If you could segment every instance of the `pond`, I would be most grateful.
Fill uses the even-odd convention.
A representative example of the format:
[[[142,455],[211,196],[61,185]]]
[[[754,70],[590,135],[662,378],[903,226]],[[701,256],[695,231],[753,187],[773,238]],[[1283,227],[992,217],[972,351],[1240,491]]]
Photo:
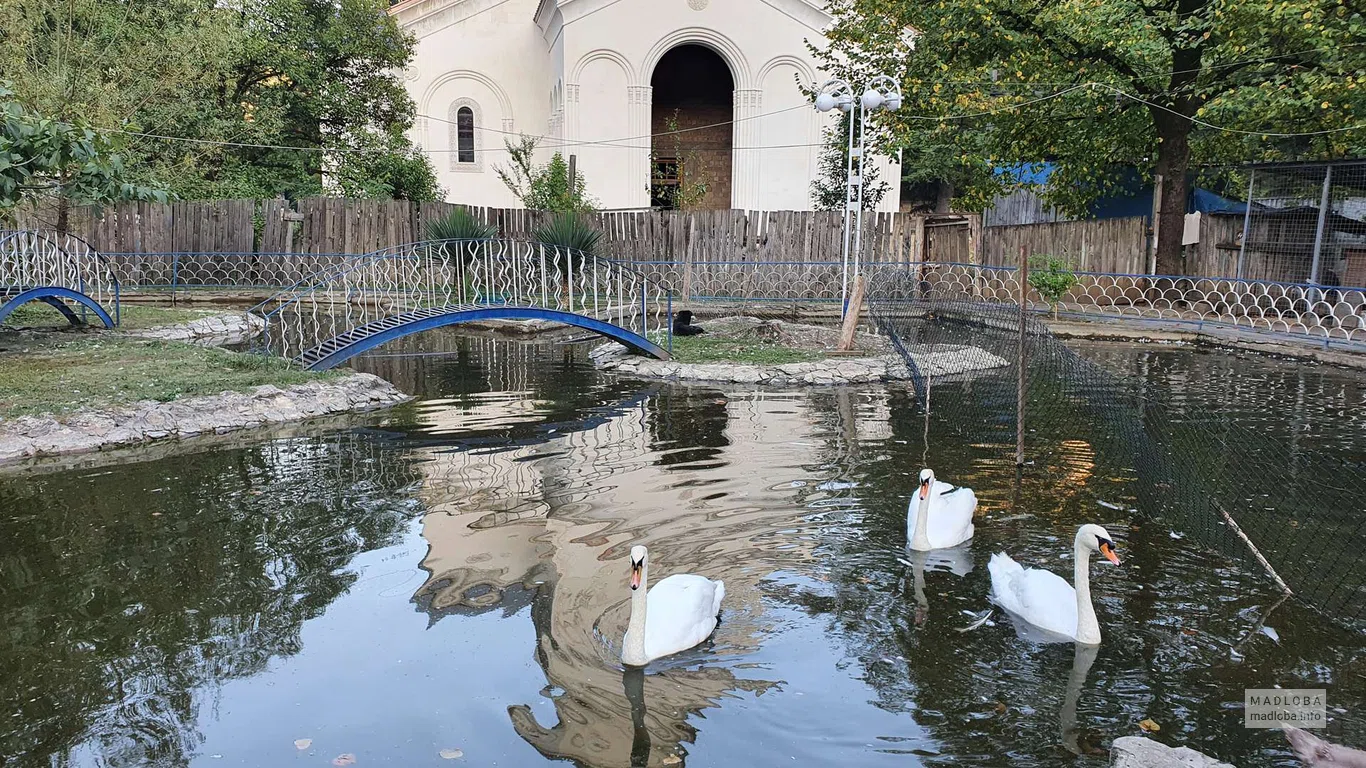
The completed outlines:
[[[240,445],[193,444],[174,457],[0,476],[0,750],[6,765],[420,765],[529,766],[564,759],[586,768],[641,765],[1106,766],[1108,742],[1154,721],[1161,741],[1192,746],[1241,766],[1295,766],[1279,733],[1242,727],[1244,688],[1328,688],[1331,739],[1366,744],[1366,669],[1360,625],[1331,621],[1294,599],[1270,610],[1280,595],[1261,572],[1204,549],[1172,522],[1136,513],[1135,475],[1106,468],[1085,423],[1037,432],[1037,461],[1020,476],[1000,446],[966,443],[944,418],[924,419],[907,387],[790,391],[659,384],[600,376],[587,364],[587,348],[494,341],[446,333],[355,362],[422,398],[348,428],[316,429]],[[1308,450],[1366,446],[1360,374],[1184,349],[1079,343],[1083,354],[1185,404],[1218,401],[1227,419],[1265,420],[1268,400],[1288,408]],[[986,559],[997,550],[1067,575],[1072,534],[1081,522],[1101,522],[1117,537],[1123,566],[1093,565],[1093,590],[1105,640],[1095,652],[1024,642],[1001,614],[963,632],[989,605]],[[727,594],[715,637],[695,650],[625,673],[618,661],[629,601],[627,552],[637,543],[650,547],[653,580],[684,571],[724,580]],[[919,567],[906,554],[905,510],[925,461],[945,480],[974,487],[980,506],[965,575]],[[934,391],[946,403],[963,393],[948,385]]]

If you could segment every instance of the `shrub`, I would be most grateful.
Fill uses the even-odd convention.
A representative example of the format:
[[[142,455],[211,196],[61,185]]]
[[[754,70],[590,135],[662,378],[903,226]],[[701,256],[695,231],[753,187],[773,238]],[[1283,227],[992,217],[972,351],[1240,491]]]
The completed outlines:
[[[425,229],[428,240],[446,241],[451,240],[487,240],[495,238],[498,233],[497,225],[491,223],[487,224],[480,221],[465,208],[456,208],[445,216],[427,221]]]
[[[601,232],[593,228],[579,216],[571,213],[563,213],[558,215],[548,224],[536,230],[534,236],[537,242],[561,248],[576,250],[591,255],[596,255],[597,246],[602,236]]]
[[[1054,320],[1058,315],[1058,304],[1078,282],[1078,277],[1074,274],[1068,261],[1052,256],[1041,256],[1031,261],[1028,282],[1050,306],[1053,310]]]

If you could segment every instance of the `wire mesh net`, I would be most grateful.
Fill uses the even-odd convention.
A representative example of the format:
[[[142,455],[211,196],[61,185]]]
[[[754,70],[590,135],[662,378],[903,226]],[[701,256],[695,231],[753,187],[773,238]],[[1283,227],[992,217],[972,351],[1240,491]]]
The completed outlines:
[[[1238,258],[1238,278],[1355,287],[1366,283],[1366,161],[1315,165],[1300,164],[1250,168],[1246,175],[1251,205],[1246,214]]]
[[[1309,442],[1293,417],[1295,403],[1267,402],[1254,427],[1224,403],[1178,391],[1152,391],[1138,378],[1086,359],[1054,337],[1036,313],[1020,311],[1016,281],[931,281],[922,270],[901,267],[880,269],[869,275],[869,307],[874,320],[908,364],[919,399],[939,421],[947,422],[967,441],[1013,461],[1016,452],[1017,402],[1024,402],[1024,459],[1042,471],[1056,462],[1050,454],[1077,440],[1091,441],[1098,475],[1130,478],[1133,495],[1123,501],[1143,516],[1156,516],[1215,550],[1260,569],[1255,548],[1298,596],[1334,618],[1366,619],[1366,563],[1357,556],[1366,546],[1366,519],[1362,510],[1366,479],[1361,454]]]

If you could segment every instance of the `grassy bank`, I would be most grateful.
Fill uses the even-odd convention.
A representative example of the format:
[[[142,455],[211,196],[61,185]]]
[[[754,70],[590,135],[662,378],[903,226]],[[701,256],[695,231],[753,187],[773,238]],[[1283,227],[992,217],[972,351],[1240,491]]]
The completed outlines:
[[[696,336],[674,336],[672,354],[674,360],[684,363],[731,363],[771,365],[813,361],[822,359],[826,356],[819,352],[755,340],[741,340],[713,334],[704,334]]]
[[[124,303],[121,307],[121,320],[119,329],[127,331],[144,329],[167,325],[178,324],[221,313],[214,310],[172,308]],[[55,309],[44,303],[33,301],[17,308],[5,319],[2,327],[15,328],[59,328],[68,326],[67,319]],[[98,318],[90,317],[91,325],[100,325]]]
[[[0,419],[45,413],[64,414],[83,408],[109,407],[145,400],[169,401],[181,397],[216,394],[226,390],[239,391],[266,384],[287,386],[339,375],[334,373],[309,373],[290,367],[284,359],[235,353],[174,342],[151,341],[102,333],[41,333],[0,335]]]

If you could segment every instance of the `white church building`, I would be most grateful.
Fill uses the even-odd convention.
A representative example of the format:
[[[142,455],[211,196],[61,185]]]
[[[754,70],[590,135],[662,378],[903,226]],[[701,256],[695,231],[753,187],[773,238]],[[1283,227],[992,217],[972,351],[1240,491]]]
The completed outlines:
[[[589,193],[603,210],[627,210],[669,206],[663,188],[681,183],[705,192],[695,207],[708,209],[809,210],[824,126],[835,118],[815,112],[803,90],[823,82],[806,44],[823,45],[822,31],[832,19],[808,0],[401,0],[390,11],[402,27],[417,37],[416,55],[404,76],[418,112],[413,139],[429,152],[450,202],[512,208],[519,204],[495,170],[509,162],[503,141],[525,135],[539,138],[538,160],[545,162],[554,151],[574,158]],[[879,208],[898,209],[896,183]],[[881,179],[899,179],[899,167],[883,163]]]

